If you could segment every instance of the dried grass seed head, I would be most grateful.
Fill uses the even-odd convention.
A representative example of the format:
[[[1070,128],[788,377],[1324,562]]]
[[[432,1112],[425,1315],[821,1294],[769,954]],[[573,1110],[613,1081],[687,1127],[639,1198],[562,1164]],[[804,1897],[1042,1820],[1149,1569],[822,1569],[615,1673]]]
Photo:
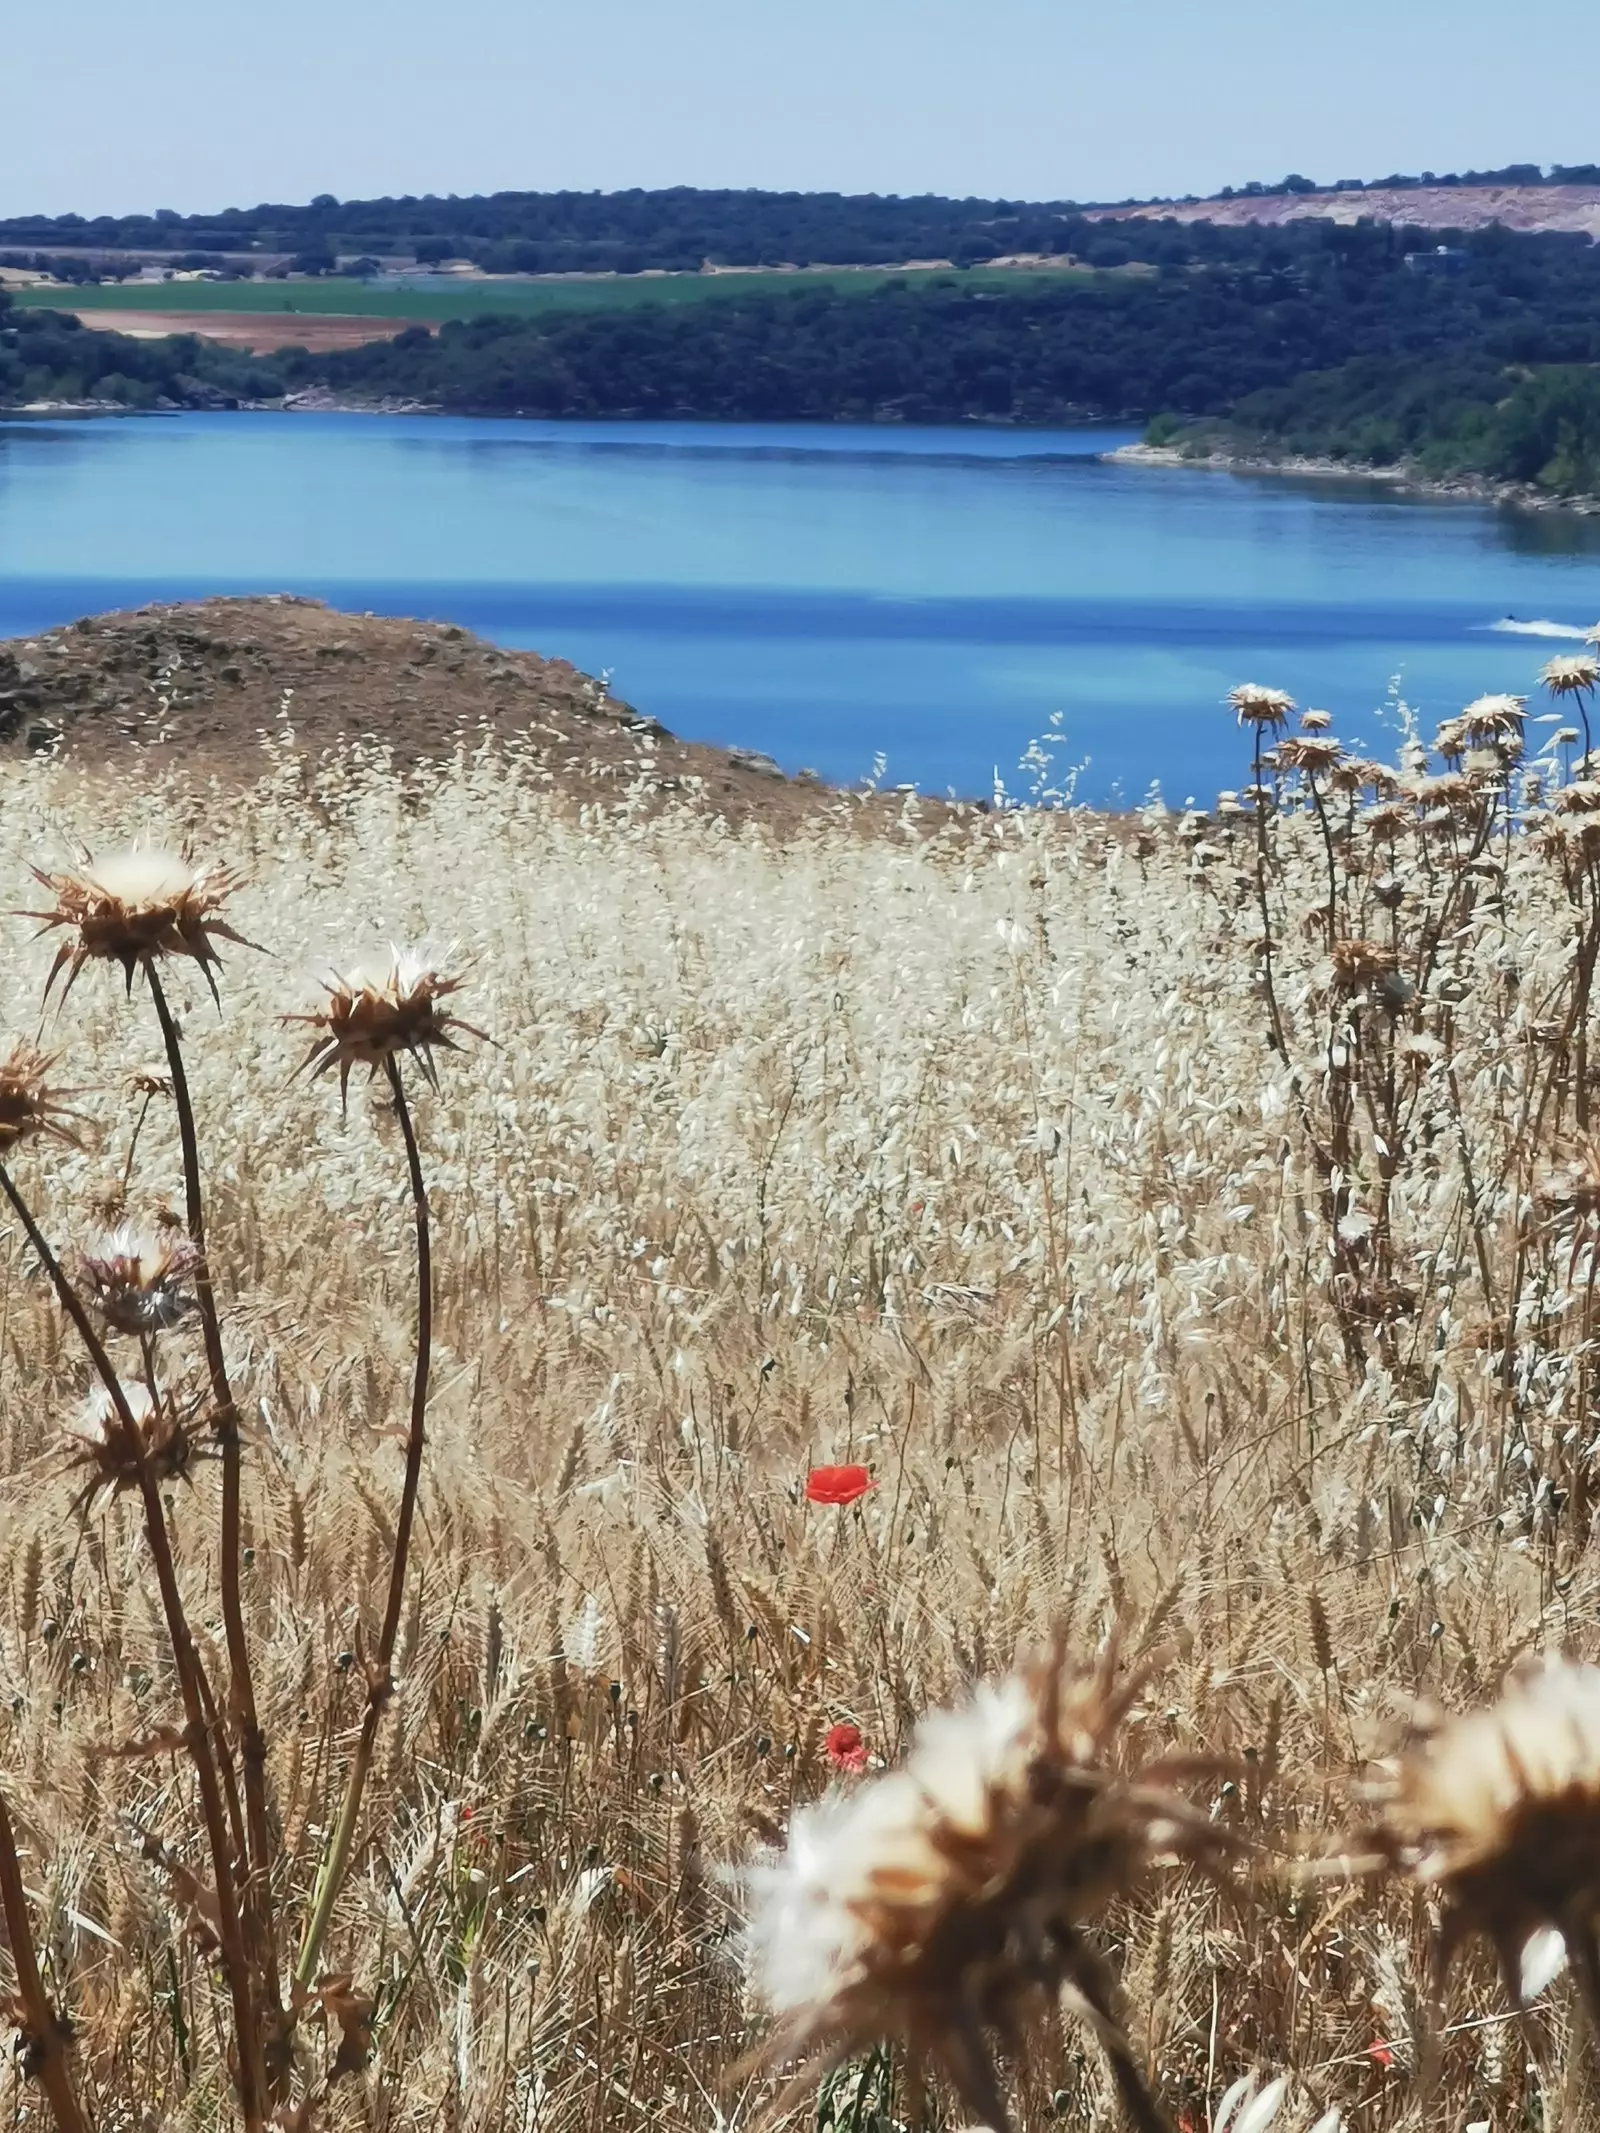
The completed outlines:
[[[74,1092],[54,1088],[48,1079],[57,1059],[24,1042],[15,1046],[0,1065],[0,1159],[29,1138],[49,1137],[73,1146],[81,1146],[82,1115],[71,1109],[65,1099]]]
[[[21,914],[40,919],[43,931],[64,930],[46,985],[46,997],[64,969],[66,993],[88,961],[109,960],[121,965],[130,988],[135,973],[143,962],[182,956],[197,962],[215,998],[214,966],[219,965],[218,941],[252,946],[221,917],[222,908],[243,882],[231,868],[199,865],[167,850],[135,848],[57,871],[33,867],[34,876],[55,900],[52,909]]]
[[[795,2094],[818,2072],[883,2039],[902,2043],[917,2077],[937,2069],[974,2113],[996,2128],[1004,2125],[994,2046],[1012,2047],[1028,2017],[1073,1988],[1098,2024],[1115,2025],[1103,1960],[1083,1931],[1109,1901],[1134,1887],[1157,1855],[1175,1855],[1216,1872],[1229,1846],[1228,1834],[1162,1786],[1159,1763],[1125,1779],[1115,1758],[1116,1736],[1146,1676],[1118,1678],[1114,1651],[1090,1674],[1070,1669],[1059,1650],[1038,1667],[981,1687],[966,1705],[925,1716],[903,1767],[795,1813],[783,1856],[750,1872],[752,1911],[746,1946],[752,1983],[778,2022],[764,2062],[799,2059]]]
[[[411,1057],[430,1084],[438,1086],[432,1052],[436,1049],[459,1050],[462,1035],[490,1042],[484,1031],[460,1020],[445,1002],[466,983],[463,976],[449,975],[440,966],[444,959],[392,947],[386,963],[354,966],[343,972],[332,972],[322,981],[329,1003],[320,1012],[286,1018],[309,1026],[317,1033],[304,1066],[314,1078],[337,1065],[343,1101],[352,1069],[364,1065],[372,1076],[401,1054]]]

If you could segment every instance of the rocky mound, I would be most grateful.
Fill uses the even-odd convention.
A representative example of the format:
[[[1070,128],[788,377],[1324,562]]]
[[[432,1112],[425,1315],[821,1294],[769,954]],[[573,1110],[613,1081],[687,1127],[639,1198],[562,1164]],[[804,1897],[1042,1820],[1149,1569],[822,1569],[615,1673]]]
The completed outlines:
[[[291,727],[298,749],[319,755],[353,740],[383,746],[404,771],[485,736],[519,736],[541,756],[556,788],[579,798],[614,797],[648,765],[655,783],[670,792],[696,783],[723,813],[774,816],[811,805],[816,787],[788,780],[766,756],[681,742],[565,661],[501,649],[454,625],[346,614],[304,597],[218,598],[90,617],[27,639],[0,641],[0,752],[52,749],[91,768],[132,747],[157,766],[178,765],[244,785],[266,770],[266,739]]]

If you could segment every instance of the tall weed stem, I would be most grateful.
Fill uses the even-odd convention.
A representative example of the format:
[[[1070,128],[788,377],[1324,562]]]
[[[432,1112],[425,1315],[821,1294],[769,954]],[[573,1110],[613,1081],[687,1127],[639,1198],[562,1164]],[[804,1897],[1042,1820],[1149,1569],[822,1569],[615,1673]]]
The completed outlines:
[[[382,1714],[393,1695],[392,1661],[399,1630],[409,1552],[422,1469],[431,1356],[432,1308],[432,1265],[428,1200],[414,1128],[397,1059],[391,1056],[384,1063],[405,1146],[416,1233],[417,1291],[417,1336],[406,1466],[392,1554],[386,1607],[376,1651],[367,1662],[368,1696],[361,1732],[334,1836],[321,1875],[295,1972],[296,1983],[304,1989],[314,1979],[329,1920],[347,1871]]]
[[[281,2014],[270,1878],[273,1853],[266,1790],[266,1743],[258,1718],[242,1598],[242,1453],[238,1415],[229,1380],[208,1256],[198,1142],[179,1029],[172,1014],[153,958],[146,958],[145,969],[165,1048],[179,1130],[184,1177],[186,1226],[197,1255],[194,1281],[212,1397],[212,1426],[220,1448],[222,1472],[220,1552],[221,1599],[229,1667],[229,1715],[237,1731],[243,1779],[247,1845],[243,1917],[249,1954],[267,2007],[276,2018]]]

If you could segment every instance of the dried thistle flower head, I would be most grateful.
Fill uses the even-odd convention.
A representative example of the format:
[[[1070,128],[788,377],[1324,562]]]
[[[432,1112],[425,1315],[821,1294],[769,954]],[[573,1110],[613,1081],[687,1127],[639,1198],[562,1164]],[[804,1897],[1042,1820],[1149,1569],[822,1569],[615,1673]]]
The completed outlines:
[[[1586,1135],[1579,1137],[1572,1155],[1562,1171],[1553,1177],[1540,1195],[1542,1203],[1552,1214],[1577,1214],[1587,1219],[1600,1213],[1600,1138]]]
[[[1325,710],[1312,708],[1305,711],[1300,715],[1299,724],[1302,731],[1306,733],[1324,733],[1332,726],[1332,715]]]
[[[1371,788],[1376,790],[1386,775],[1382,765],[1361,757],[1342,756],[1329,772],[1329,783],[1334,790],[1352,796]]]
[[[1399,803],[1390,801],[1381,803],[1369,809],[1360,820],[1373,841],[1395,843],[1411,825],[1412,818],[1407,808]]]
[[[1600,661],[1594,654],[1573,654],[1554,658],[1541,669],[1538,678],[1542,686],[1555,698],[1593,693],[1600,678]]]
[[[1228,702],[1235,711],[1240,726],[1253,725],[1259,728],[1281,729],[1296,708],[1294,700],[1286,692],[1251,683],[1239,685],[1229,692]]]
[[[87,1470],[88,1479],[77,1501],[88,1507],[102,1491],[116,1495],[138,1484],[141,1453],[154,1478],[161,1482],[185,1474],[193,1451],[188,1424],[171,1395],[159,1387],[154,1397],[147,1386],[136,1381],[125,1386],[122,1394],[134,1427],[130,1430],[105,1386],[97,1386],[79,1415],[63,1429],[63,1448],[72,1467]]]
[[[1330,950],[1331,981],[1335,989],[1350,994],[1382,985],[1397,974],[1397,958],[1394,951],[1380,942],[1364,939],[1341,939],[1332,943]]]
[[[100,1315],[116,1330],[146,1335],[171,1328],[193,1307],[194,1298],[183,1286],[198,1266],[198,1255],[188,1235],[172,1223],[161,1223],[151,1230],[132,1222],[121,1222],[91,1241],[81,1255],[82,1274]]]
[[[1522,1952],[1533,1936],[1551,1927],[1568,1939],[1582,1987],[1591,1994],[1600,1980],[1593,1957],[1600,1906],[1600,1667],[1560,1660],[1541,1664],[1513,1680],[1496,1704],[1445,1722],[1400,1760],[1377,1832],[1378,1848],[1388,1861],[1439,1892],[1445,1904],[1439,1959],[1442,1972],[1465,1939],[1482,1934],[1494,1946],[1511,1999],[1522,2005]]]
[[[1448,764],[1458,760],[1466,745],[1466,735],[1461,719],[1453,717],[1440,722],[1435,732],[1435,746],[1438,753]]]
[[[73,1092],[51,1088],[48,1077],[56,1060],[30,1044],[17,1044],[0,1064],[0,1158],[27,1139],[38,1136],[53,1138],[74,1146],[81,1145],[81,1115],[70,1109],[64,1099]]]
[[[214,997],[218,939],[251,946],[220,915],[224,903],[241,885],[241,877],[228,868],[200,866],[169,852],[135,848],[54,873],[34,867],[35,877],[55,899],[51,910],[23,913],[42,921],[42,930],[64,929],[67,936],[59,946],[46,985],[46,997],[64,968],[67,992],[86,963],[102,958],[122,965],[130,990],[135,972],[144,962],[175,956],[188,957],[199,964]]]
[[[1158,1855],[1176,1856],[1215,1873],[1230,1844],[1228,1833],[1161,1785],[1179,1766],[1152,1763],[1127,1780],[1112,1761],[1118,1732],[1146,1677],[1138,1672],[1118,1682],[1114,1651],[1089,1675],[1068,1667],[1059,1648],[1038,1667],[981,1687],[968,1704],[923,1719],[904,1767],[794,1813],[785,1854],[752,1870],[747,1954],[753,1983],[777,2021],[762,2063],[801,2060],[788,2096],[874,2042],[893,2038],[905,2047],[914,2083],[937,2070],[978,2118],[1003,2133],[1008,2119],[999,2084],[995,2040],[1013,2046],[1029,2016],[1048,2016],[1065,1996],[1104,2040],[1123,2092],[1154,2111],[1119,2026],[1113,1975],[1085,1929],[1108,1902],[1131,1888]]]
[[[1292,735],[1278,743],[1274,751],[1274,758],[1280,768],[1312,775],[1329,772],[1340,762],[1343,752],[1342,745],[1335,737],[1314,735]]]
[[[1521,741],[1526,717],[1526,699],[1512,694],[1500,693],[1481,696],[1466,705],[1455,722],[1469,744],[1515,743]]]
[[[437,959],[392,947],[387,963],[331,973],[322,981],[329,1003],[321,1012],[285,1018],[311,1026],[318,1033],[304,1065],[314,1078],[337,1064],[343,1102],[352,1068],[364,1064],[374,1076],[386,1062],[404,1053],[412,1058],[431,1085],[438,1086],[432,1055],[434,1049],[458,1050],[460,1035],[489,1041],[483,1031],[458,1019],[444,1002],[466,982],[463,977],[444,974]]]

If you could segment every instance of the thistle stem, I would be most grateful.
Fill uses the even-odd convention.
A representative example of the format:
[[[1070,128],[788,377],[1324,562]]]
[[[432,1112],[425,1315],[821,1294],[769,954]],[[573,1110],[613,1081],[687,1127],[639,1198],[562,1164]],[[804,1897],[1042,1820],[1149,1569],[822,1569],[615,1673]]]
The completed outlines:
[[[1256,882],[1262,931],[1263,982],[1268,1009],[1269,1040],[1272,1047],[1287,1064],[1288,1049],[1277,1000],[1274,978],[1271,918],[1268,891],[1269,845],[1263,785],[1262,726],[1257,721],[1253,730],[1254,807],[1257,833]]]
[[[340,1815],[318,1882],[313,1907],[295,1969],[296,1983],[304,1988],[313,1981],[329,1921],[348,1868],[381,1717],[394,1692],[391,1668],[403,1607],[407,1566],[421,1478],[431,1354],[432,1310],[431,1241],[427,1194],[414,1130],[397,1059],[386,1059],[387,1075],[404,1141],[415,1221],[418,1303],[416,1353],[405,1473],[394,1541],[387,1601],[377,1649],[368,1666],[368,1701]]]
[[[179,1129],[184,1177],[186,1225],[196,1253],[195,1289],[213,1401],[213,1427],[221,1450],[222,1484],[220,1547],[221,1600],[230,1673],[228,1708],[238,1736],[248,1839],[242,1913],[249,1950],[265,2001],[274,2014],[281,2013],[270,1883],[272,1852],[266,1788],[266,1743],[258,1718],[242,1598],[242,1454],[237,1407],[231,1391],[208,1258],[198,1142],[181,1041],[154,959],[146,958],[145,971],[165,1047]]]
[[[0,1185],[105,1387],[134,1455],[147,1532],[172,1648],[185,1717],[184,1740],[195,1769],[215,1880],[223,1958],[231,1995],[239,2051],[238,2090],[247,2133],[262,2133],[265,2123],[260,2072],[260,2041],[254,2021],[250,1976],[245,1956],[235,1879],[235,1867],[201,1683],[201,1667],[184,1612],[162,1501],[122,1384],[77,1292],[65,1274],[5,1165],[0,1162]]]
[[[88,2133],[88,2126],[71,2077],[66,2048],[70,2033],[50,2003],[38,1967],[14,1835],[4,1796],[0,1793],[0,1903],[13,1960],[31,2060],[45,2093],[58,2133]]]

